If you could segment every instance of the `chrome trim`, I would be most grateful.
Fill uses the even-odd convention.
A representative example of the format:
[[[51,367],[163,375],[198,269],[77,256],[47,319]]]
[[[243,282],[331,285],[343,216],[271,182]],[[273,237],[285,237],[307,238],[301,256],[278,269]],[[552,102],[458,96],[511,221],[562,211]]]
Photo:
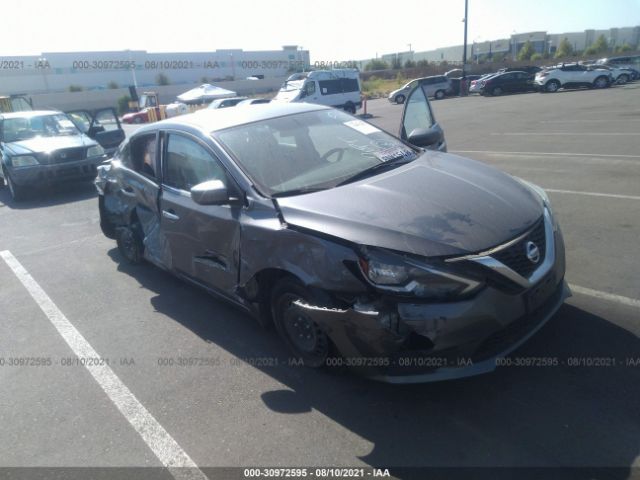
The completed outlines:
[[[543,278],[551,269],[555,263],[555,244],[553,222],[549,210],[545,207],[544,212],[545,240],[545,258],[541,265],[527,278],[524,277],[491,256],[483,255],[467,256],[466,259],[476,262],[499,273],[525,288],[530,288]],[[502,246],[492,251],[500,251]],[[513,245],[512,241],[504,245]],[[518,238],[522,239],[522,236]]]

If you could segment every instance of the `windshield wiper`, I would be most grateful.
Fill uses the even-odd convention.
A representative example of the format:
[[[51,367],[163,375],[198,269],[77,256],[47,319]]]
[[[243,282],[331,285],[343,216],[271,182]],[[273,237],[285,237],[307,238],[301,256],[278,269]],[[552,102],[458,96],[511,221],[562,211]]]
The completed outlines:
[[[357,173],[340,182],[335,186],[340,186],[354,182],[374,175],[383,171],[387,169],[391,169],[411,162],[413,159],[409,160],[405,158],[390,160],[379,163]]]
[[[301,188],[284,191],[275,193],[271,195],[274,198],[299,195],[316,192],[318,191],[327,190],[327,187],[304,187],[306,188]]]

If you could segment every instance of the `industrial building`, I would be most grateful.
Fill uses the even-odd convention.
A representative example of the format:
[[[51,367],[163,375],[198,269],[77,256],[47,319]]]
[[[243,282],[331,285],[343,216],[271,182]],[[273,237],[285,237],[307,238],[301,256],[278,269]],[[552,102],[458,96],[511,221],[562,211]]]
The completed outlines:
[[[35,94],[67,91],[71,88],[86,90],[98,90],[133,85],[145,87],[167,82],[172,85],[188,85],[226,80],[240,80],[249,77],[265,78],[284,77],[288,72],[309,69],[309,51],[295,45],[290,45],[274,51],[245,51],[241,49],[219,50],[207,52],[152,53],[142,50],[91,52],[44,52],[40,55],[3,57],[0,72],[0,95],[25,92]]]

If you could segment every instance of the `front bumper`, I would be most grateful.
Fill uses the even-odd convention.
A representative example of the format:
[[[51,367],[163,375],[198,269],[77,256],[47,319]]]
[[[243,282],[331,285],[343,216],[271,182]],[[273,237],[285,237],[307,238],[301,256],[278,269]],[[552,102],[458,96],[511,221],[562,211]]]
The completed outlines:
[[[402,301],[384,306],[356,305],[347,309],[329,309],[297,302],[297,306],[322,327],[341,354],[340,358],[329,359],[328,366],[346,366],[367,377],[391,383],[418,383],[461,378],[491,372],[498,366],[496,360],[509,354],[529,339],[556,313],[571,292],[564,279],[565,260],[562,236],[559,229],[555,235],[555,257],[553,265],[534,285],[514,293],[497,286],[488,285],[474,297],[468,300],[445,303],[410,303]]]
[[[106,159],[106,155],[77,161],[52,164],[43,164],[26,167],[14,168],[9,168],[9,173],[13,182],[17,185],[22,186],[35,186],[82,179],[96,178],[97,172],[97,167]]]

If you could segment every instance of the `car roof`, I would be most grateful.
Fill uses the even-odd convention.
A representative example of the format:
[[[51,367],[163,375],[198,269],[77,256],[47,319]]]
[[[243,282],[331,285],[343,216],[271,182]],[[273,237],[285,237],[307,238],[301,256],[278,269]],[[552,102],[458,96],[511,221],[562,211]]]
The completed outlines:
[[[154,123],[139,129],[136,133],[143,133],[162,128],[181,127],[193,127],[206,132],[217,131],[236,126],[298,113],[302,113],[321,110],[329,110],[330,107],[319,105],[303,103],[273,103],[257,104],[250,109],[203,109],[191,114],[183,115]]]
[[[55,110],[35,110],[33,111],[26,111],[12,112],[4,113],[0,114],[0,118],[6,119],[15,118],[28,118],[45,115],[61,114],[63,112]]]

